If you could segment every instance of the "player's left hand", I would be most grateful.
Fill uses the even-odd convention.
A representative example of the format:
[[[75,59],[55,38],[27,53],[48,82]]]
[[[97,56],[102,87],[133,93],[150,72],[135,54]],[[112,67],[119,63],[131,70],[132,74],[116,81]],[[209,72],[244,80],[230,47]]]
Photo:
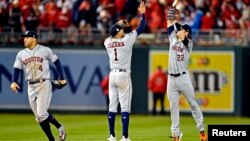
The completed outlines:
[[[142,1],[139,6],[138,9],[138,11],[141,13],[139,14],[144,14],[146,10],[146,6],[144,1]]]
[[[16,82],[12,82],[10,88],[16,93],[19,91],[17,90],[21,88],[19,86]]]
[[[168,10],[167,17],[168,20],[172,20],[175,19],[176,11],[176,9],[172,7],[171,6]]]
[[[58,89],[61,89],[67,85],[67,81],[65,80],[52,80],[51,82],[52,86]]]
[[[179,20],[180,16],[179,10],[173,7],[169,7],[168,9],[167,16],[167,20]]]
[[[67,81],[65,80],[58,80],[60,84],[65,85],[67,84]]]

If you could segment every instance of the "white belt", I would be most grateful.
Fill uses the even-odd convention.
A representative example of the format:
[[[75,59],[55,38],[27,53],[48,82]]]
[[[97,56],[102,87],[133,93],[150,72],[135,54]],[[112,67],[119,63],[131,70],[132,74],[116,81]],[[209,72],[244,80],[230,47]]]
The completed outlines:
[[[110,71],[115,72],[127,72],[127,70],[125,69],[113,69]]]

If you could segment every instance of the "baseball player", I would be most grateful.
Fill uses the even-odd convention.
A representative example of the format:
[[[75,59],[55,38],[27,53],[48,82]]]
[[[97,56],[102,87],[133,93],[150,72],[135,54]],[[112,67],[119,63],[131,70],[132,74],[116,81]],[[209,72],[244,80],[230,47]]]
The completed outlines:
[[[168,9],[168,15],[167,19],[168,25],[168,32],[170,45],[169,50],[168,74],[169,74],[167,86],[167,93],[170,104],[171,120],[172,123],[171,128],[172,135],[175,141],[180,141],[182,136],[182,132],[180,131],[180,127],[179,102],[180,94],[183,94],[190,106],[192,115],[197,125],[196,126],[200,133],[200,137],[201,141],[207,141],[207,137],[204,131],[203,115],[201,110],[198,104],[195,99],[195,95],[194,90],[189,73],[188,68],[188,61],[193,47],[193,43],[191,39],[192,32],[190,26],[186,25],[181,26],[178,22],[180,17],[178,9],[173,8]]]
[[[138,10],[141,15],[141,19],[140,24],[137,29],[133,30],[129,33],[125,34],[125,30],[123,24],[119,23],[114,24],[110,27],[109,32],[110,36],[105,39],[104,44],[106,48],[109,57],[110,69],[111,69],[109,77],[109,98],[110,102],[109,106],[108,117],[110,136],[107,140],[110,141],[116,141],[115,132],[114,130],[115,126],[115,118],[117,111],[118,104],[120,103],[122,120],[122,131],[123,129],[122,136],[123,134],[121,141],[131,141],[128,134],[129,123],[129,119],[131,110],[132,90],[132,86],[130,73],[131,71],[131,67],[132,47],[135,42],[137,37],[141,34],[145,27],[145,16],[144,14],[146,10],[145,2],[141,2],[138,8]]]
[[[49,62],[53,62],[56,67],[59,74],[59,82],[63,84],[67,83],[64,77],[63,70],[60,61],[56,55],[52,51],[49,47],[43,46],[37,43],[37,32],[29,30],[25,32],[22,36],[24,39],[24,45],[26,48],[18,52],[14,63],[14,67],[13,80],[10,87],[13,91],[17,93],[19,88],[18,81],[19,75],[23,70],[25,75],[25,80],[27,81],[28,89],[28,93],[29,103],[32,110],[36,118],[36,120],[40,125],[45,134],[46,134],[49,141],[55,141],[54,137],[51,131],[50,123],[54,125],[58,129],[60,141],[64,141],[66,139],[66,135],[64,127],[61,123],[58,122],[52,114],[48,112],[49,105],[52,97],[52,87],[50,79],[50,75]]]

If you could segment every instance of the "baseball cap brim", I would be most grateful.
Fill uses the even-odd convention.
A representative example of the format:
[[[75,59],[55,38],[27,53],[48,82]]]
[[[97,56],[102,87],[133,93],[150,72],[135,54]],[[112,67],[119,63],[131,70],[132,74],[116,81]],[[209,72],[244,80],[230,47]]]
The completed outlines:
[[[28,35],[22,34],[21,37],[29,37],[38,38],[34,35]]]
[[[111,26],[109,30],[109,34],[112,36],[114,36],[122,29],[124,28],[118,24],[115,24]]]
[[[181,27],[184,29],[187,33],[188,31],[189,37],[190,39],[192,36],[192,30],[190,26],[186,24]]]
[[[34,31],[33,31],[29,30],[31,31],[26,31],[25,33],[20,36],[22,37],[30,37],[37,38],[37,33]]]

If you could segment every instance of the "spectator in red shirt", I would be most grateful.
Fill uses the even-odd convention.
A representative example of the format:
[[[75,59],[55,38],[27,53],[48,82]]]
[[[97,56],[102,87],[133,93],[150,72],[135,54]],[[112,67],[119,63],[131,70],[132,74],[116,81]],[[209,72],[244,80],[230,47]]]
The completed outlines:
[[[221,11],[221,16],[220,16],[221,18],[225,23],[227,29],[239,29],[238,20],[240,19],[241,15],[241,13],[237,8],[234,2],[232,2],[229,0],[225,1],[224,0],[221,6],[222,12]]]
[[[122,13],[126,5],[127,0],[114,0],[114,7],[116,11],[116,16],[115,14],[116,18],[115,16],[116,20],[118,20],[119,16],[120,17],[125,15],[122,15]]]
[[[204,30],[209,30],[214,28],[215,24],[215,19],[216,21],[215,16],[214,18],[210,11],[207,11],[205,15],[202,17],[201,22],[201,29]]]
[[[100,85],[102,89],[104,95],[106,99],[106,103],[107,109],[106,109],[108,112],[109,102],[109,95],[108,97],[109,93],[109,75],[106,75],[101,82]]]
[[[57,14],[56,18],[54,20],[55,27],[59,30],[64,31],[62,30],[67,30],[67,28],[69,28],[72,22],[71,19],[72,19],[72,15],[71,10],[66,7],[63,7]]]
[[[160,27],[161,29],[161,25],[163,21],[162,19],[164,19],[164,10],[159,2],[160,1],[154,0],[153,0],[148,3],[147,8],[148,8],[150,12],[146,15],[148,19],[148,24],[150,32],[155,33],[159,30]]]
[[[153,107],[152,114],[155,115],[156,115],[156,104],[159,99],[161,103],[161,112],[160,112],[162,115],[165,114],[164,103],[165,94],[167,87],[167,75],[166,73],[162,71],[162,67],[160,66],[158,66],[157,70],[151,74],[148,83],[148,88],[153,94]]]
[[[45,7],[44,12],[41,13],[40,18],[40,26],[43,28],[48,28],[52,27],[54,23],[54,19],[56,19],[58,11],[58,9],[55,2],[52,0],[48,1],[45,5]]]

